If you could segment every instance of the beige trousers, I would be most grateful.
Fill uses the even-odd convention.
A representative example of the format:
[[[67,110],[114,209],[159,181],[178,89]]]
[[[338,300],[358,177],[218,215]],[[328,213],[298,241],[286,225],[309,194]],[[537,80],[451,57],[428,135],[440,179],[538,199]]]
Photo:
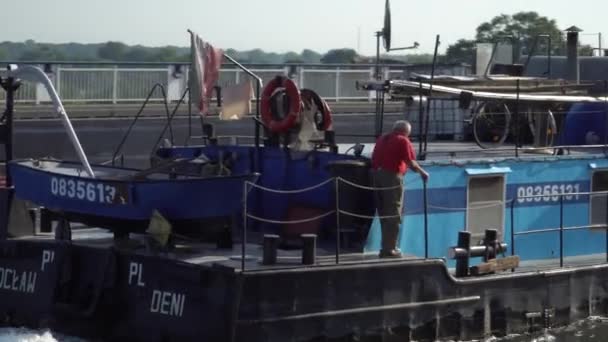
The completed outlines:
[[[403,176],[393,172],[382,170],[376,170],[372,172],[373,186],[377,188],[397,188],[388,190],[379,190],[375,191],[376,208],[380,217],[391,216],[398,216],[390,218],[381,218],[380,221],[381,222],[382,250],[387,252],[397,248],[397,243],[401,221],[401,217],[403,201]]]

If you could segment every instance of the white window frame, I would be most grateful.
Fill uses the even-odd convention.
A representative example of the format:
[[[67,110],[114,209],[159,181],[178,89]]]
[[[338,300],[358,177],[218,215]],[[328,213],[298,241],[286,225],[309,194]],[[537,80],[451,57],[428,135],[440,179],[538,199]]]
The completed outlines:
[[[504,236],[505,223],[506,205],[506,197],[507,181],[504,173],[493,173],[495,174],[473,175],[468,176],[466,192],[467,192],[466,199],[465,227],[465,231],[469,231],[469,224],[470,220],[469,215],[470,191],[471,181],[472,179],[493,178],[501,178],[503,183],[502,196],[501,200],[502,204],[501,216],[499,221],[501,226],[498,227],[498,239],[502,240]],[[476,242],[483,238],[483,233],[472,233],[472,237],[474,240]]]

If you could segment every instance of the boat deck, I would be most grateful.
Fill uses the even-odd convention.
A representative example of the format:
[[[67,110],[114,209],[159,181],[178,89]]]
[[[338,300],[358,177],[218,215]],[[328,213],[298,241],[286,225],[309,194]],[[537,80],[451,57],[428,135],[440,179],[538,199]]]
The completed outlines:
[[[242,247],[241,243],[235,243],[232,249],[221,249],[212,244],[206,243],[176,242],[176,247],[172,251],[152,254],[183,262],[203,266],[220,265],[240,272],[242,268]],[[316,250],[316,263],[311,266],[302,264],[302,249],[279,249],[277,253],[277,263],[273,265],[262,265],[262,258],[263,252],[261,244],[247,243],[245,251],[245,271],[257,271],[287,269],[293,269],[305,267],[320,267],[336,265],[335,249],[318,246]],[[112,234],[106,230],[97,228],[74,229],[72,237],[74,244],[92,247],[107,248],[115,245]],[[400,258],[380,259],[377,253],[356,253],[345,251],[339,255],[339,264],[344,265],[382,263],[425,260],[423,258],[412,255],[405,254]],[[526,261],[521,262],[515,273],[522,273],[552,271],[560,268],[560,258],[549,259]],[[608,254],[594,254],[588,255],[564,258],[563,268],[599,265],[608,263]],[[129,242],[120,246],[118,248],[139,255],[151,255],[146,245],[143,235],[131,234]],[[52,240],[55,236],[51,233],[39,233],[34,236],[23,237],[18,239],[29,240]],[[453,275],[455,270],[450,267],[449,272]],[[430,258],[435,260],[443,258]]]
[[[516,157],[516,150],[514,144],[505,144],[496,148],[483,149],[474,142],[466,141],[434,141],[427,144],[426,162],[443,162],[465,160],[479,160],[513,158],[517,157],[522,159],[550,157],[554,156],[555,148],[536,148],[527,145],[518,149]],[[564,155],[577,156],[581,156],[608,153],[608,147],[597,145],[591,146],[568,146],[563,149]],[[369,156],[373,150],[374,143],[366,143],[364,148],[363,155]],[[414,138],[412,141],[417,155],[420,155],[419,143]],[[354,144],[340,144],[340,152],[344,152]]]

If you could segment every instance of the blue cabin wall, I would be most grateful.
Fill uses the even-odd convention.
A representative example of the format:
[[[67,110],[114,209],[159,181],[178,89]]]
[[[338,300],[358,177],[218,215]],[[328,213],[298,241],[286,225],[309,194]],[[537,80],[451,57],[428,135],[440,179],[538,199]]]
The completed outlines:
[[[586,192],[590,191],[592,170],[608,168],[608,162],[605,158],[593,157],[574,158],[570,157],[552,157],[547,158],[477,162],[447,163],[425,163],[424,167],[431,175],[428,185],[428,214],[429,256],[446,258],[448,248],[456,245],[458,232],[466,229],[467,186],[470,177],[466,171],[473,169],[477,172],[488,171],[488,175],[492,174],[492,169],[508,168],[509,172],[504,173],[506,185],[506,199],[503,232],[504,239],[509,245],[509,254],[513,242],[511,238],[511,224],[510,201],[514,199],[514,222],[515,233],[543,229],[560,228],[560,212],[559,197],[550,195],[537,199],[518,199],[518,192],[521,196],[543,194],[551,194],[555,191]],[[398,246],[406,253],[424,257],[424,227],[423,186],[419,175],[410,172],[405,176],[404,214]],[[515,236],[515,253],[525,260],[559,258],[559,231],[527,235]],[[592,231],[591,230],[564,231],[564,256],[604,253],[606,249],[606,235],[604,231]],[[563,226],[568,227],[589,225],[589,196],[565,196],[564,201]],[[366,243],[366,251],[378,251],[380,247],[380,222],[375,218]]]
[[[323,151],[296,152],[281,148],[273,147],[264,147],[259,149],[259,177],[256,184],[269,189],[283,191],[298,190],[313,187],[331,178],[328,168],[328,163],[339,160],[347,160],[358,159],[352,155],[339,154]],[[247,212],[257,217],[270,221],[284,221],[289,219],[288,210],[292,207],[302,207],[316,210],[320,212],[327,212],[335,209],[335,185],[332,181],[311,191],[292,193],[277,193],[254,187],[250,188],[248,194],[248,205]],[[220,154],[236,153],[236,161],[232,170],[232,174],[239,175],[255,172],[255,147],[249,146],[227,145],[198,146],[163,148],[157,150],[157,155],[163,158],[174,157],[194,158],[203,154],[212,160],[217,160]],[[259,221],[251,218],[248,222],[248,229],[273,233],[278,233],[281,228],[280,224]],[[319,226],[335,226],[335,215],[330,215],[319,222]]]

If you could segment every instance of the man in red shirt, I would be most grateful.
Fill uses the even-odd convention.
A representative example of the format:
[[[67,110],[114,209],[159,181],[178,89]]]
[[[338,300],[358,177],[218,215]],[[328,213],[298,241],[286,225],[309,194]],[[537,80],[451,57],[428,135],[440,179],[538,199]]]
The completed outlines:
[[[380,252],[380,257],[401,257],[401,253],[397,247],[397,242],[401,220],[403,196],[403,178],[409,167],[420,175],[425,183],[430,175],[417,163],[413,146],[409,139],[411,128],[410,122],[401,120],[394,123],[393,131],[378,138],[376,142],[372,156],[372,178],[374,187],[384,189],[375,191],[376,195],[376,205],[380,218],[382,234],[382,248]]]

